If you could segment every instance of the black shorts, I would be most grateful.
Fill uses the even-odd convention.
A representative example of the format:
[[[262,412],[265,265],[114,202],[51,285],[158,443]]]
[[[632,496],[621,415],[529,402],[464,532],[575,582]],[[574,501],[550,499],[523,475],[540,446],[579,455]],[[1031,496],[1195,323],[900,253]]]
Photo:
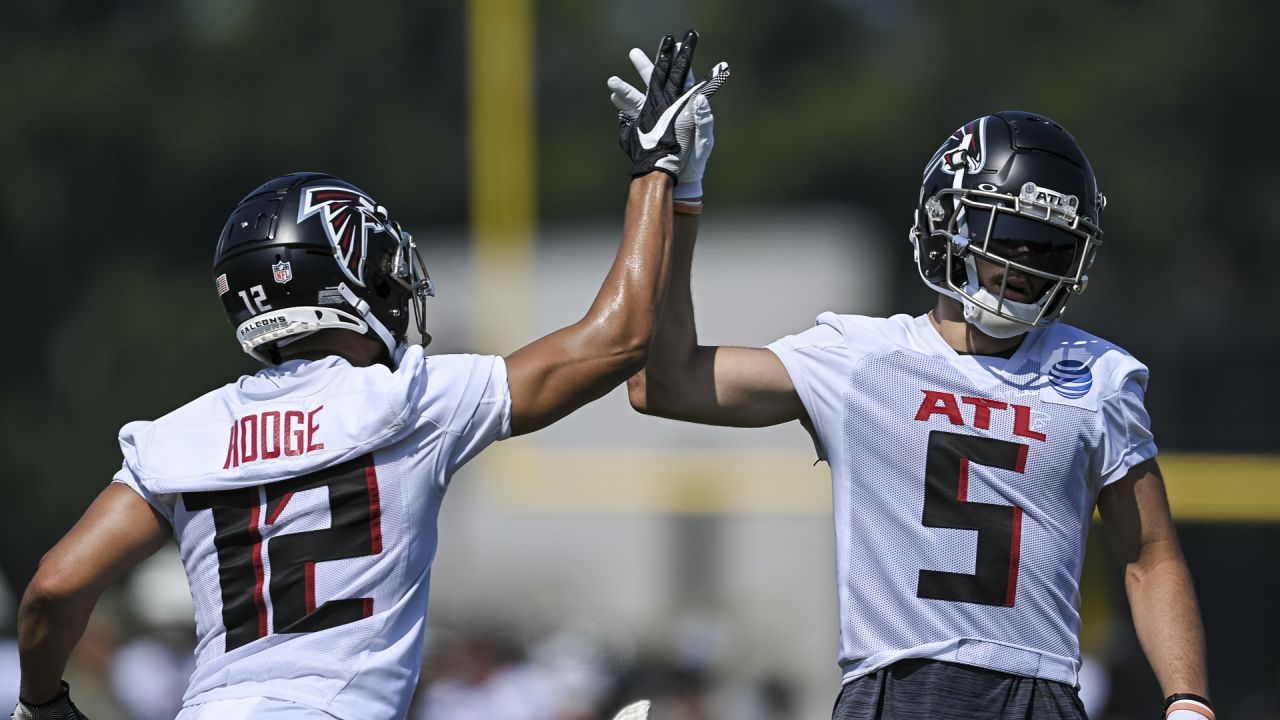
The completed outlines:
[[[1085,720],[1087,716],[1075,688],[1059,682],[1020,676],[967,665],[931,660],[904,660],[858,678],[844,685],[834,707],[832,720]]]

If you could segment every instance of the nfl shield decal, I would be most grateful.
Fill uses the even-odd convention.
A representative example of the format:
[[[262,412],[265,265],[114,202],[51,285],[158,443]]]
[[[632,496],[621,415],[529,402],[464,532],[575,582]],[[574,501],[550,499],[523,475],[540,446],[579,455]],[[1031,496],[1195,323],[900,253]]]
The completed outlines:
[[[1087,395],[1092,386],[1092,373],[1083,361],[1067,359],[1057,362],[1051,367],[1049,381],[1051,386],[1060,396],[1070,399],[1077,399]]]
[[[283,284],[290,282],[292,279],[291,263],[287,261],[282,261],[272,265],[273,276],[276,283]]]

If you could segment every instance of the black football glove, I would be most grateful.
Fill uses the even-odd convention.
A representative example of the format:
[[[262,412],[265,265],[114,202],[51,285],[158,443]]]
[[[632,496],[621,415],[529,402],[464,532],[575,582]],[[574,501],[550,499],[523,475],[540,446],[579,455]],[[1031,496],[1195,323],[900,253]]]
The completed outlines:
[[[692,96],[675,120],[676,137],[681,149],[681,168],[673,196],[676,200],[699,198],[703,195],[702,180],[714,143],[714,120],[708,98],[716,92],[730,74],[728,63],[716,64],[705,78],[699,90]],[[607,80],[611,100],[622,118],[636,119],[647,98],[645,93],[615,75]],[[654,63],[641,49],[633,48],[628,55],[646,90],[651,83]],[[691,71],[685,77],[683,90],[687,91],[695,86]]]
[[[671,34],[663,37],[656,57],[643,104],[634,116],[624,111],[619,114],[620,144],[632,160],[631,176],[637,176],[660,169],[677,180],[686,159],[686,148],[692,144],[694,124],[688,121],[683,128],[678,128],[677,118],[695,95],[710,95],[718,88],[725,78],[713,75],[687,88],[685,86],[699,34],[690,29],[686,34],[678,49]]]
[[[30,704],[20,700],[10,716],[10,720],[89,720],[71,701],[69,695],[69,685],[64,680],[61,684],[61,691],[57,697],[45,703],[37,705]]]

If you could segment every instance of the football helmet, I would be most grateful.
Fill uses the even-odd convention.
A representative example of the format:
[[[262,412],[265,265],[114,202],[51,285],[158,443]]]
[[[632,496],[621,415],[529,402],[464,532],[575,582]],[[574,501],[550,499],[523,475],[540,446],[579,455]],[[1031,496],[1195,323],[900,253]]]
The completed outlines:
[[[425,329],[424,304],[435,291],[412,236],[390,218],[386,209],[357,187],[336,177],[318,173],[296,173],[270,180],[246,196],[233,211],[218,240],[213,266],[216,290],[244,351],[264,363],[279,363],[278,348],[319,330],[338,328],[376,337],[386,346],[390,363],[395,367],[406,346],[411,311],[424,346],[431,340]]]
[[[1007,111],[979,118],[958,129],[939,147],[926,166],[910,235],[920,276],[929,287],[962,303],[966,320],[991,337],[1009,338],[1059,321],[1070,296],[1084,292],[1088,270],[1101,243],[1100,214],[1106,204],[1088,160],[1072,136],[1058,123],[1035,113]],[[1043,289],[1016,301],[1006,296],[1010,273],[1022,274],[1034,288],[1043,284]],[[982,286],[977,262],[980,258],[1001,267],[999,293]]]

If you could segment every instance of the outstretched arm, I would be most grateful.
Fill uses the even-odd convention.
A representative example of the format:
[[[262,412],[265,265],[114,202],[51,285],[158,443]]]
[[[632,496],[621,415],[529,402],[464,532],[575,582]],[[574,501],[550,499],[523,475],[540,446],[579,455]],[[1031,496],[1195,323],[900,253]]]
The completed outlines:
[[[674,217],[671,280],[653,342],[650,346],[647,367],[628,380],[630,404],[642,413],[717,425],[764,426],[802,417],[805,412],[784,365],[770,350],[756,348],[699,346],[697,340],[690,286],[692,261],[702,202],[702,180],[714,143],[714,118],[706,95],[694,98],[684,119],[694,132],[674,196],[677,203]],[[613,103],[625,118],[638,112],[645,94],[615,75],[607,81]],[[629,56],[644,86],[650,86],[654,67],[642,50],[633,49]],[[711,77],[722,83],[729,69],[722,64],[713,69]],[[692,84],[691,74],[685,83]]]
[[[512,406],[512,431],[514,436],[540,429],[614,388],[644,364],[648,344],[666,286],[671,244],[671,177],[663,172],[653,172],[632,180],[628,199],[623,242],[608,274],[586,317],[514,352],[506,358]]]
[[[691,292],[691,269],[699,216],[676,214],[670,285],[657,330],[650,348],[647,366],[628,381],[629,398],[633,407],[640,412],[669,418],[715,425],[746,427],[768,426],[806,417],[806,412],[784,365],[772,351],[762,348],[703,346],[698,344]]]
[[[1138,638],[1165,695],[1189,693],[1202,697],[1208,697],[1204,636],[1191,577],[1177,539],[1159,466],[1154,459],[1136,465],[1124,478],[1104,488],[1099,499],[1099,510],[1115,553],[1124,568],[1126,589]]]
[[[59,695],[63,670],[72,650],[81,637],[99,595],[109,583],[159,549],[170,536],[170,525],[132,489],[114,482],[98,496],[79,521],[43,558],[21,601],[18,617],[18,636],[21,671],[20,698],[27,704],[42,704]]]
[[[672,236],[672,186],[686,164],[694,133],[689,104],[715,92],[729,72],[723,63],[700,83],[686,85],[698,34],[689,30],[678,50],[671,35],[663,38],[652,72],[652,81],[634,112],[620,116],[620,143],[632,161],[632,182],[628,199],[622,246],[591,308],[582,320],[523,347],[506,358],[511,398],[512,434],[522,434],[542,428],[612,389],[643,366],[667,284]]]

